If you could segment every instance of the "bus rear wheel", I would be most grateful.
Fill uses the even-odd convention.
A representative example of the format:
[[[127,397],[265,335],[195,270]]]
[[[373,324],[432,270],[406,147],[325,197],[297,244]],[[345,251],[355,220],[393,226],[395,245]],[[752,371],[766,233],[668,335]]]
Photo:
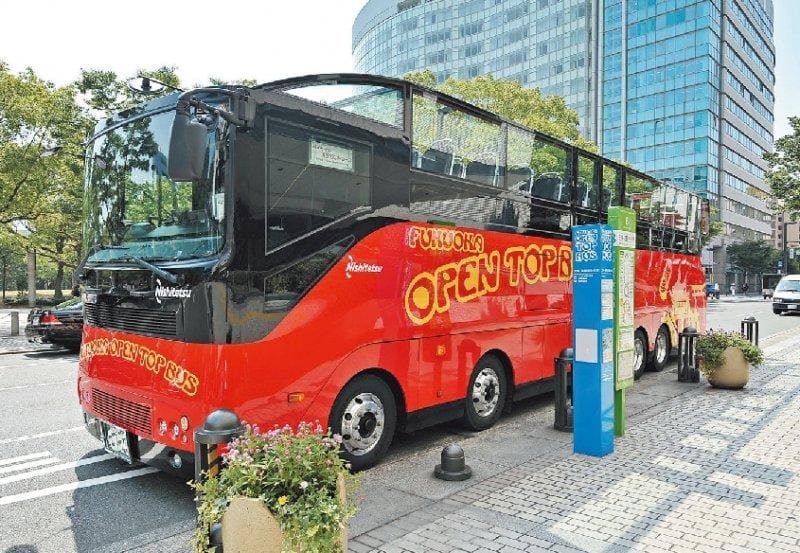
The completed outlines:
[[[645,369],[648,352],[648,346],[646,336],[642,330],[636,330],[634,334],[634,353],[633,358],[634,368],[633,366],[634,379],[637,380],[641,377]]]
[[[474,368],[468,385],[465,406],[464,424],[468,428],[475,431],[486,430],[496,423],[500,416],[508,396],[508,385],[504,366],[496,356],[490,354],[482,357]]]
[[[392,440],[395,431],[397,415],[396,401],[388,385],[379,377],[372,375],[364,375],[356,378],[345,386],[335,401],[331,412],[330,423],[332,431],[342,437],[342,456],[351,466],[352,470],[356,471],[371,467],[385,454]]]
[[[649,366],[650,370],[657,372],[661,371],[666,367],[671,351],[671,342],[669,332],[666,326],[661,326],[658,331],[656,336],[654,348],[652,355],[651,362]]]

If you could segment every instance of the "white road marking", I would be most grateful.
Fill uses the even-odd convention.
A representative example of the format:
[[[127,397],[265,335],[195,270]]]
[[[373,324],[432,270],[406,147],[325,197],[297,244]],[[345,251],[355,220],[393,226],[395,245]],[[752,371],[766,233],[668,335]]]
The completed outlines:
[[[0,468],[0,474],[5,474],[47,465],[52,465],[61,461],[56,457],[52,457],[43,459],[12,465]]]
[[[35,387],[40,387],[44,386],[57,385],[68,383],[72,383],[75,381],[72,379],[67,379],[69,380],[56,381],[23,385],[14,386],[10,387],[0,388],[0,392],[13,390],[17,390]]]
[[[3,466],[30,460],[43,458],[51,456],[51,454],[48,450],[43,452],[36,453],[10,458],[0,459],[0,466]]]
[[[60,493],[99,485],[137,477],[158,472],[158,468],[146,467],[129,471],[81,481],[41,489],[23,493],[0,497],[0,505],[6,505],[30,500]]]
[[[77,431],[85,429],[85,426],[78,426],[59,430],[51,431],[33,435],[28,435],[19,437],[0,439],[0,445],[11,443],[31,440],[48,437],[64,433]]]
[[[106,461],[115,458],[111,455],[107,454],[102,454],[70,462],[64,463],[43,468],[23,473],[0,478],[0,485],[11,483],[36,477],[42,475],[72,469],[79,467]]]

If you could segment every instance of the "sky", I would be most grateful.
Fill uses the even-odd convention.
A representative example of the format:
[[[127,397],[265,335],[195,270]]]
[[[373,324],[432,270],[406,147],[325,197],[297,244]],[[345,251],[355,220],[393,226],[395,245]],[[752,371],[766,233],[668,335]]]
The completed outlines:
[[[352,71],[351,36],[353,19],[367,0],[241,0],[237,2],[158,0],[16,0],[3,3],[3,29],[0,33],[0,58],[17,71],[30,66],[42,77],[60,85],[75,80],[82,69],[112,69],[120,76],[133,77],[139,69],[150,69],[163,65],[176,66],[183,84],[205,85],[211,77],[226,79],[252,78],[260,82],[307,74]],[[775,0],[776,85],[775,137],[790,133],[787,117],[800,113],[800,0]]]

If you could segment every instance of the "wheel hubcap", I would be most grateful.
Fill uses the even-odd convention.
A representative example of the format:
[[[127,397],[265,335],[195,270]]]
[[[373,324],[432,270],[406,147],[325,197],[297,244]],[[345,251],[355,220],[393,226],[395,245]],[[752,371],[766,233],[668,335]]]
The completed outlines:
[[[357,456],[366,454],[374,449],[383,434],[385,418],[384,407],[379,397],[370,393],[360,393],[349,402],[344,411],[341,422],[342,440],[345,449],[350,453]]]
[[[644,344],[638,339],[634,339],[634,371],[639,372],[642,367],[644,359]]]
[[[663,333],[659,333],[656,338],[656,359],[659,364],[663,363],[667,357],[667,336]]]
[[[472,387],[472,400],[475,411],[479,416],[484,417],[490,416],[494,411],[498,405],[500,394],[500,384],[499,379],[495,371],[490,368],[483,368],[476,377]]]

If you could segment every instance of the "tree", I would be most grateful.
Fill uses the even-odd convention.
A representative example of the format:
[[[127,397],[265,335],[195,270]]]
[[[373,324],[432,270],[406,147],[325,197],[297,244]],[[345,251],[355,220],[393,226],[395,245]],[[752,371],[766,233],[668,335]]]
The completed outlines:
[[[726,249],[729,257],[730,263],[740,268],[744,273],[746,281],[748,273],[755,275],[772,272],[778,259],[780,258],[780,252],[768,243],[763,241],[755,240],[728,245]]]
[[[30,68],[14,75],[5,64],[0,63],[0,231],[5,255],[24,256],[30,249],[53,261],[57,265],[56,296],[61,297],[60,289],[65,268],[74,265],[80,242],[80,211],[83,168],[83,145],[92,127],[92,122],[77,103],[75,87],[69,86],[58,87],[39,78]],[[20,230],[30,231],[21,235]]]
[[[516,80],[497,79],[490,75],[482,75],[468,80],[449,78],[443,83],[437,86],[435,75],[429,70],[407,73],[404,78],[421,85],[436,89],[522,125],[566,141],[590,151],[597,151],[596,145],[580,136],[578,113],[569,108],[562,97],[553,95],[547,96],[541,94],[538,88],[525,88]]]
[[[103,70],[81,70],[81,75],[75,84],[78,90],[84,97],[85,103],[93,110],[98,117],[108,117],[122,110],[141,103],[149,98],[162,96],[174,92],[175,88],[180,88],[180,81],[174,66],[162,66],[153,70],[141,70],[136,74],[141,77],[150,77],[169,86],[146,96],[139,92],[132,90],[128,85],[126,80],[122,80],[115,72]]]
[[[790,117],[789,119],[793,132],[778,139],[775,143],[775,150],[764,154],[765,160],[769,163],[770,169],[767,173],[766,180],[770,186],[774,198],[783,202],[783,209],[790,212],[800,210],[800,117]]]

